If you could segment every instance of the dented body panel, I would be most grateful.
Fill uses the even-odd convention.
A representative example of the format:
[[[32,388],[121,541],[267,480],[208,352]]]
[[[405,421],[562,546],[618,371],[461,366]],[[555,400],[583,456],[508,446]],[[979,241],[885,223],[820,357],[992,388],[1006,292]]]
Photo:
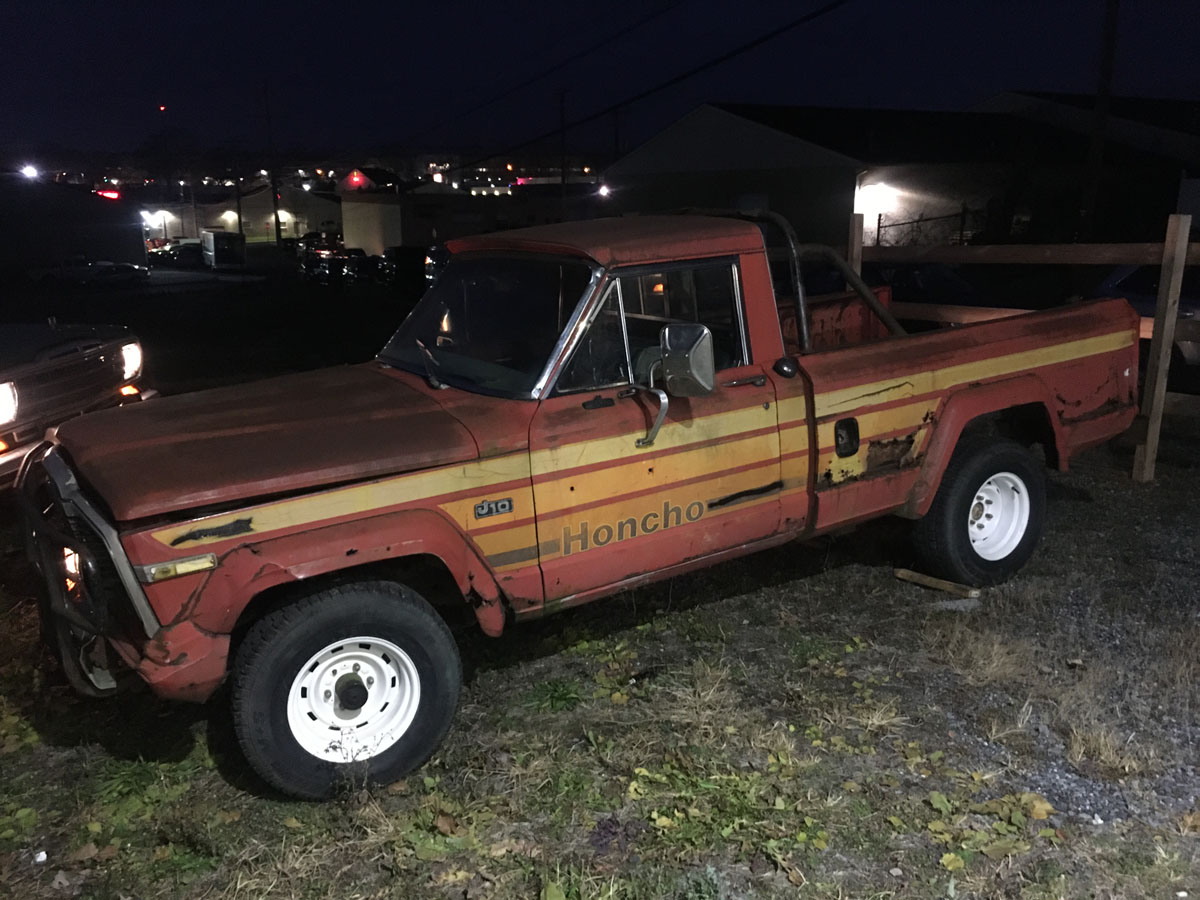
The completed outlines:
[[[225,676],[232,634],[254,614],[259,599],[300,582],[353,573],[359,567],[420,558],[443,568],[488,635],[500,635],[507,620],[533,617],[776,544],[892,513],[916,518],[928,509],[961,434],[989,417],[1018,411],[1036,426],[1048,459],[1064,470],[1076,452],[1126,429],[1136,412],[1137,317],[1124,301],[1100,301],[947,330],[889,337],[852,297],[810,298],[814,349],[795,356],[795,310],[774,293],[761,233],[747,222],[692,216],[568,223],[451,242],[453,254],[526,253],[586,259],[602,271],[545,369],[545,392],[521,400],[435,387],[433,379],[376,362],[198,395],[80,420],[64,428],[54,449],[106,506],[128,563],[143,573],[172,560],[212,560],[211,568],[143,586],[158,630],[106,635],[122,657],[163,696],[204,700]],[[552,390],[579,334],[622,269],[713,258],[734,269],[745,358],[716,372],[716,388],[704,397],[672,397],[654,443],[643,444],[660,403],[652,393],[620,384],[564,393]],[[786,357],[796,363],[791,378],[775,363]]]

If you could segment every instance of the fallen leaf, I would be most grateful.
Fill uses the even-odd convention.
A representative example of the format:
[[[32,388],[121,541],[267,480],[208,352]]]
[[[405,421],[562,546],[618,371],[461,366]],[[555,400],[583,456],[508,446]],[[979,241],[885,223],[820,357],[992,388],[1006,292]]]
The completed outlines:
[[[451,836],[455,834],[459,828],[459,824],[453,816],[445,812],[440,812],[436,817],[434,821],[434,825],[438,832],[446,836]]]
[[[620,705],[628,704],[629,696],[621,691],[614,691],[611,696],[610,699],[613,704]]]
[[[965,868],[965,862],[957,853],[949,852],[942,855],[940,861],[940,865],[948,871],[956,871]]]
[[[997,861],[1001,860],[1008,856],[1027,851],[1031,847],[1028,843],[1012,838],[1005,838],[991,843],[982,848],[982,852],[990,859]]]
[[[906,830],[906,826],[902,819],[894,815],[890,815],[887,820],[897,832],[902,832]]]
[[[88,823],[86,827],[89,833],[94,834],[99,834],[103,829],[101,823],[93,821]]]
[[[471,879],[471,873],[460,869],[451,869],[434,876],[433,883],[436,886],[450,885],[467,881]]]
[[[114,858],[118,855],[119,847],[116,843],[110,844],[100,849],[96,857],[97,860],[106,861]]]
[[[295,816],[289,816],[283,820],[282,824],[286,827],[293,830],[303,828],[302,824]]]
[[[94,858],[98,855],[99,851],[95,844],[89,841],[80,847],[68,857],[72,861],[79,862],[89,860]]]
[[[934,809],[944,814],[948,815],[952,812],[952,808],[948,799],[943,793],[936,791],[931,791],[927,800]]]
[[[222,824],[230,824],[239,821],[241,817],[241,810],[234,810],[230,811],[218,811],[215,818]]]
[[[1047,818],[1057,810],[1044,798],[1035,795],[1035,798],[1029,802],[1028,807],[1030,817],[1036,820],[1043,820]]]
[[[71,888],[71,883],[66,873],[60,870],[51,882],[51,888],[57,890],[67,890]]]

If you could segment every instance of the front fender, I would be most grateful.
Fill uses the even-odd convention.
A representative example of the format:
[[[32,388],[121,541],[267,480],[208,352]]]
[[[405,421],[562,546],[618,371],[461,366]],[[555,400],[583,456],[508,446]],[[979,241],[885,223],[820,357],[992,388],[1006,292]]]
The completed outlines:
[[[905,504],[898,512],[902,516],[916,518],[925,515],[932,503],[944,472],[964,430],[973,421],[983,416],[1014,407],[1038,404],[1047,412],[1046,419],[1053,433],[1054,447],[1059,459],[1066,460],[1064,432],[1058,418],[1050,413],[1053,408],[1053,397],[1047,385],[1035,375],[1031,373],[1005,380],[981,385],[966,386],[951,395],[937,415],[933,435],[923,459],[919,476],[910,491]]]
[[[242,544],[224,553],[197,595],[191,618],[203,629],[228,634],[253,597],[272,587],[381,561],[421,555],[434,556],[444,564],[464,597],[479,598],[474,612],[484,633],[496,637],[503,631],[504,615],[501,593],[494,576],[470,540],[449,518],[431,509],[407,510],[331,525],[273,539]]]

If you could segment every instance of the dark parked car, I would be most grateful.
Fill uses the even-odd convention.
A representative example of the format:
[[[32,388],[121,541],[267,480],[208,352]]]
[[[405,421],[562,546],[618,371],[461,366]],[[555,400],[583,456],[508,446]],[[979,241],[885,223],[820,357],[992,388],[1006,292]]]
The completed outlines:
[[[155,393],[138,388],[142,372],[142,350],[137,338],[121,326],[60,325],[50,324],[5,324],[0,327],[0,488],[11,487],[16,473],[29,450],[40,442],[46,430],[76,415],[96,409],[136,401]]]

